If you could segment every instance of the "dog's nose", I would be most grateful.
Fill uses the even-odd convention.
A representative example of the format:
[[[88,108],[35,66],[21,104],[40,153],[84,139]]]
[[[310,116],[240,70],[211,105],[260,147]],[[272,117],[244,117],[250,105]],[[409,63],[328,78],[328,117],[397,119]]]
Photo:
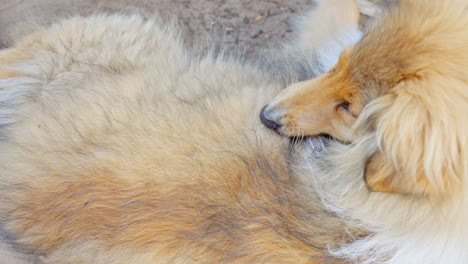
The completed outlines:
[[[267,106],[266,106],[264,107],[263,107],[260,113],[260,119],[263,125],[264,125],[268,128],[274,130],[276,130],[281,127],[281,124],[280,124],[273,120],[269,119],[265,113],[265,110]]]

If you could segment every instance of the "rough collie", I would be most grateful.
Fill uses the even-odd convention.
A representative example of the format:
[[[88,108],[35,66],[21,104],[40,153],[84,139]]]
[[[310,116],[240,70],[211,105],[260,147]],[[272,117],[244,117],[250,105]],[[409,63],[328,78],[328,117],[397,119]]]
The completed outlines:
[[[389,121],[383,115],[396,112],[380,108],[384,103],[372,104],[373,124],[350,145],[315,137],[300,141],[290,141],[263,127],[258,119],[260,108],[284,87],[294,82],[312,78],[327,66],[329,55],[321,48],[303,49],[290,45],[274,56],[259,59],[260,63],[220,56],[208,51],[198,53],[184,45],[174,27],[153,19],[145,19],[138,16],[98,15],[89,18],[75,17],[33,32],[0,54],[0,210],[1,262],[10,263],[332,263],[352,262],[449,263],[466,261],[466,223],[465,174],[458,174],[457,183],[441,196],[376,192],[369,191],[363,176],[368,159],[383,153],[379,133]],[[443,117],[448,122],[439,136],[428,132],[429,139],[445,143],[430,145],[440,151],[460,142],[456,155],[460,162],[454,169],[466,168],[465,142],[461,130],[462,109],[459,103],[467,95],[462,92],[458,97],[438,96],[441,103],[450,97],[450,115],[436,103],[427,119],[438,121],[432,114]],[[346,33],[335,35],[338,43],[350,44],[359,38],[359,29],[346,27]],[[453,153],[425,152],[453,159]],[[455,8],[458,13],[450,11],[453,22],[463,10]],[[445,89],[457,89],[446,82],[442,82]],[[360,27],[355,15],[349,22]],[[439,167],[450,177],[448,166]],[[409,106],[420,105],[411,100]]]

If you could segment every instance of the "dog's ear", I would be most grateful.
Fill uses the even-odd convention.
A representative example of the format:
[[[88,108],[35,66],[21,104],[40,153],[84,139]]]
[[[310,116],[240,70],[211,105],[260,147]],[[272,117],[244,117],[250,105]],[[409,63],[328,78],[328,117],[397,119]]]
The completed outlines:
[[[372,128],[375,132],[379,147],[377,152],[369,159],[366,167],[365,176],[369,188],[374,191],[423,195],[444,194],[459,186],[460,181],[466,180],[467,175],[466,154],[463,149],[468,144],[467,139],[466,111],[468,101],[464,85],[457,81],[444,80],[440,77],[429,81],[415,80],[403,81],[388,94],[370,103],[362,115],[372,123]]]
[[[370,190],[377,192],[397,193],[401,194],[422,195],[430,193],[434,193],[433,187],[430,184],[426,177],[422,174],[415,175],[415,178],[405,178],[405,175],[398,171],[382,152],[378,152],[369,158],[366,165],[364,176],[366,183]]]

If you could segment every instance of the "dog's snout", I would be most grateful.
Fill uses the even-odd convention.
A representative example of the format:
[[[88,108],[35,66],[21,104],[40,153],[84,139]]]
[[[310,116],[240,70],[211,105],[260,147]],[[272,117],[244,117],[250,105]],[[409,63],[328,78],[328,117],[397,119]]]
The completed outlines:
[[[266,109],[268,105],[264,107],[263,107],[260,113],[260,119],[263,125],[264,125],[268,128],[274,130],[276,130],[281,127],[281,124],[278,123],[270,117],[269,118],[266,112]]]

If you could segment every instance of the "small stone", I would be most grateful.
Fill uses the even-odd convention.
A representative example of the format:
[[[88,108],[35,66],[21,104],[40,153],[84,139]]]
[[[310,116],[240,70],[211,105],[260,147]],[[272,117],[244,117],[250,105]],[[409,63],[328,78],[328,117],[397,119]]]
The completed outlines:
[[[257,38],[264,33],[264,32],[261,28],[258,32],[254,33],[251,37],[255,39],[256,38]]]

